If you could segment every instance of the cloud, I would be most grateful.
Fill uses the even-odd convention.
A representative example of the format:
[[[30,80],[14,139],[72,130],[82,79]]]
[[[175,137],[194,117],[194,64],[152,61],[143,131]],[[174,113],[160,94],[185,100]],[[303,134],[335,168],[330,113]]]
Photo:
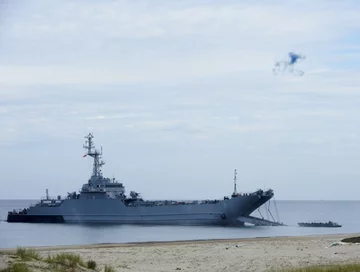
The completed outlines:
[[[90,31],[95,37],[99,36],[117,38],[149,38],[187,36],[197,34],[215,35],[221,33],[228,34],[236,29],[240,35],[259,36],[265,36],[290,35],[289,38],[295,37],[317,39],[338,37],[339,32],[329,30],[319,33],[329,26],[336,30],[349,27],[356,28],[360,24],[354,25],[354,21],[357,17],[356,11],[349,9],[349,6],[356,6],[356,2],[346,1],[342,3],[325,1],[318,1],[316,5],[302,1],[291,3],[284,1],[266,2],[252,1],[240,3],[213,3],[186,1],[181,5],[172,4],[165,1],[154,1],[151,5],[146,1],[113,1],[89,2],[85,8],[80,1],[65,1],[60,5],[55,3],[44,5],[43,0],[25,4],[22,10],[18,7],[13,14],[22,16],[21,20],[14,24],[10,30],[13,36],[37,37],[46,35],[57,36],[64,34],[71,36],[83,32],[87,38]],[[333,10],[338,11],[338,17],[336,21],[333,20]],[[32,12],[25,13],[25,7],[30,8]],[[312,21],[319,21],[314,25]],[[254,35],[255,30],[259,33]]]
[[[87,7],[82,6],[81,1],[64,1],[61,5],[33,1],[23,5],[9,4],[9,11],[1,28],[4,41],[0,46],[7,51],[0,66],[0,83],[13,85],[42,84],[114,84],[185,80],[202,77],[212,77],[249,71],[270,72],[274,59],[286,55],[287,51],[295,49],[311,55],[305,62],[315,64],[314,60],[325,61],[329,51],[328,42],[338,43],[338,39],[345,39],[360,27],[354,7],[358,3],[351,1],[338,2],[320,1],[311,5],[305,1],[286,3],[284,1],[264,2],[253,1],[241,3],[230,2],[220,3],[193,2],[186,1],[178,5],[160,1],[149,3],[145,1],[117,1],[87,2]],[[336,10],[337,17],[332,16]],[[329,69],[324,66],[322,70]]]
[[[5,107],[0,107],[0,114],[8,113],[7,112],[7,108]]]
[[[149,115],[145,113],[124,113],[126,114],[109,115],[105,116],[101,115],[91,117],[87,117],[83,118],[86,120],[90,120],[107,119],[119,119],[130,118],[145,117]]]
[[[267,125],[235,125],[237,126],[233,126],[232,128],[234,132],[248,133],[249,132],[265,132],[272,129],[272,127]]]
[[[94,132],[100,144],[104,144],[108,160],[107,169],[116,173],[120,171],[131,182],[131,186],[141,186],[144,192],[160,197],[154,189],[171,179],[180,186],[173,190],[182,195],[190,193],[187,188],[196,181],[216,177],[216,182],[211,183],[214,197],[226,190],[217,181],[238,165],[243,166],[244,178],[260,181],[263,177],[278,188],[288,188],[288,180],[299,182],[310,178],[305,169],[300,175],[297,167],[311,170],[318,180],[328,181],[337,175],[325,163],[339,164],[338,174],[350,183],[350,172],[356,175],[357,167],[350,168],[358,153],[360,84],[358,58],[360,54],[359,40],[360,23],[357,12],[360,4],[356,1],[228,1],[120,1],[70,1],[54,2],[35,0],[18,2],[8,1],[2,6],[0,21],[0,146],[5,158],[0,163],[7,166],[3,175],[7,179],[17,180],[19,187],[40,164],[50,172],[42,173],[35,188],[30,186],[23,190],[36,196],[43,188],[56,172],[60,180],[67,180],[58,189],[65,192],[88,173],[86,168],[79,170],[78,153],[82,152],[82,137],[89,131]],[[298,66],[306,73],[302,78],[291,75],[274,76],[271,71],[275,60],[287,58],[287,52],[295,50],[307,56]],[[141,179],[138,168],[143,168],[147,175],[145,184],[135,184]],[[48,161],[49,150],[59,155]],[[13,194],[11,188],[0,193],[4,195]],[[309,184],[304,187],[303,196],[310,191]],[[57,171],[60,163],[67,171]],[[31,154],[33,160],[28,162],[26,154]],[[286,198],[291,192],[283,189]],[[174,179],[172,172],[178,173]]]

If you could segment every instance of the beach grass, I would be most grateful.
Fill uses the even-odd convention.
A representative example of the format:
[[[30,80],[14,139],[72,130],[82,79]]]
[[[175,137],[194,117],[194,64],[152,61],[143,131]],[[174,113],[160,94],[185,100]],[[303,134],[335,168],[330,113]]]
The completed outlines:
[[[300,268],[294,268],[278,270],[277,269],[273,270],[270,271],[275,272],[323,272],[355,272],[360,271],[360,264],[340,264],[336,265],[330,265],[312,266]]]
[[[0,272],[31,272],[31,269],[24,263],[13,263],[15,264],[11,264],[6,268],[2,270],[0,270]]]
[[[45,261],[46,262],[53,265],[53,266],[57,266],[59,265],[73,268],[78,266],[81,267],[87,268],[87,266],[83,260],[80,255],[71,253],[60,253],[53,256],[51,256],[49,255]]]
[[[91,260],[90,260],[88,261],[87,262],[87,268],[93,270],[95,270],[97,266],[97,263],[95,261]]]
[[[29,249],[23,248],[18,247],[16,250],[16,256],[17,256],[22,260],[26,261],[35,260],[41,260],[41,257],[39,253],[33,249]]]
[[[106,265],[104,269],[104,272],[115,272],[115,269],[113,267],[109,266]]]
[[[14,256],[17,261],[8,263],[8,267],[4,269],[0,270],[0,272],[30,272],[37,271],[60,272],[70,271],[74,272],[79,271],[115,272],[114,268],[110,266],[106,266],[102,269],[97,267],[97,263],[93,260],[89,260],[85,262],[80,255],[72,253],[60,253],[53,255],[49,255],[46,257],[42,257],[36,250],[32,249],[22,248],[18,247],[15,252]]]
[[[360,243],[360,236],[358,236],[356,237],[345,238],[340,241],[342,242],[347,243]]]

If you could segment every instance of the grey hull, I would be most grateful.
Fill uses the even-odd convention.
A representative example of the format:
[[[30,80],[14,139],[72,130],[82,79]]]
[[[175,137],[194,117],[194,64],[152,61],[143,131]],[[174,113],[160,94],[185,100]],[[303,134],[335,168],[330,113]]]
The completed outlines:
[[[30,207],[26,215],[21,215],[38,219],[36,220],[22,220],[22,222],[36,222],[48,217],[63,218],[57,222],[72,223],[99,223],[122,224],[140,224],[149,225],[153,224],[160,225],[243,225],[243,222],[237,220],[238,217],[250,215],[256,209],[269,200],[273,196],[261,195],[249,195],[237,197],[211,204],[187,204],[160,206],[136,206],[132,207],[126,206],[120,199],[94,199],[90,200],[84,199],[70,199],[64,200],[56,206],[38,205]]]
[[[163,200],[159,201],[144,201],[138,192],[130,191],[130,196],[126,195],[125,186],[117,180],[104,177],[101,170],[104,163],[101,159],[102,152],[94,148],[93,136],[90,132],[85,138],[87,139],[84,146],[87,152],[84,156],[93,157],[93,170],[89,180],[83,184],[79,193],[73,192],[68,194],[67,198],[50,198],[46,190],[47,197],[35,205],[20,211],[12,211],[8,213],[7,222],[50,223],[99,223],[122,224],[155,224],[178,225],[241,225],[245,223],[238,218],[244,218],[249,221],[254,219],[247,218],[251,213],[273,197],[273,191],[270,189],[266,191],[258,190],[249,194],[238,194],[236,188],[236,168],[234,174],[234,191],[230,198],[225,196],[223,200],[180,202]]]

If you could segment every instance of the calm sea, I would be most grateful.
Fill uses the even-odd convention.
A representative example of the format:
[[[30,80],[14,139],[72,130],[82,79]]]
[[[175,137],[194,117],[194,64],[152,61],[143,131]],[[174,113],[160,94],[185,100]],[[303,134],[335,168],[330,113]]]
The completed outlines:
[[[19,246],[38,246],[71,245],[102,243],[138,242],[145,241],[162,241],[204,239],[238,238],[253,237],[288,236],[315,234],[346,233],[354,233],[360,231],[360,218],[357,213],[360,209],[360,201],[278,201],[270,203],[270,211],[276,220],[276,205],[280,221],[287,225],[279,227],[256,227],[252,226],[240,227],[212,227],[154,226],[102,225],[44,224],[6,223],[7,211],[15,209],[21,209],[37,201],[25,200],[0,200],[0,248],[11,248]],[[297,222],[314,220],[335,221],[342,224],[342,228],[303,228],[297,226]],[[261,212],[264,217],[271,216],[263,206]],[[258,216],[257,212],[252,214]]]

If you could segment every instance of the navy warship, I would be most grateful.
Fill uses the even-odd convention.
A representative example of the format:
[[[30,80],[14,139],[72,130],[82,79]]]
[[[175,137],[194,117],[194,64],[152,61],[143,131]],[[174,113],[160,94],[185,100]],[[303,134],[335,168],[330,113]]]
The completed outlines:
[[[125,186],[114,178],[112,179],[103,176],[101,168],[104,164],[102,160],[102,151],[94,148],[93,135],[89,133],[83,146],[87,152],[83,157],[89,156],[93,158],[93,168],[91,176],[87,183],[83,184],[79,192],[68,193],[67,197],[62,197],[50,198],[46,188],[46,196],[37,203],[21,210],[8,211],[7,222],[40,223],[100,223],[123,224],[188,225],[238,225],[242,226],[246,223],[257,225],[270,225],[275,226],[284,224],[278,222],[255,217],[249,215],[267,202],[274,196],[273,190],[264,191],[260,189],[250,193],[237,194],[236,183],[236,168],[234,176],[234,191],[230,197],[226,196],[222,199],[218,200],[188,201],[163,200],[157,201],[144,200],[138,192],[130,191],[129,197],[125,193]]]

